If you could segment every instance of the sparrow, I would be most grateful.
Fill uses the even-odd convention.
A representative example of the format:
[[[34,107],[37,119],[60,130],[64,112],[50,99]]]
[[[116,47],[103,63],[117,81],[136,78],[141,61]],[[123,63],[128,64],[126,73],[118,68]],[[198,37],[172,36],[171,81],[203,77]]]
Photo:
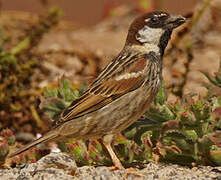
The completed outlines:
[[[111,144],[113,136],[125,129],[137,120],[141,116],[145,113],[157,94],[162,77],[162,62],[165,49],[171,36],[173,30],[185,22],[185,18],[179,15],[175,15],[160,11],[153,11],[155,12],[146,13],[135,19],[130,26],[125,44],[122,50],[102,71],[85,92],[77,99],[72,102],[63,112],[50,131],[49,131],[41,137],[37,139],[8,156],[12,157],[19,154],[43,142],[53,140],[70,138],[81,139],[87,139],[100,138],[109,153],[115,167],[119,169],[124,169],[120,161],[112,149]]]

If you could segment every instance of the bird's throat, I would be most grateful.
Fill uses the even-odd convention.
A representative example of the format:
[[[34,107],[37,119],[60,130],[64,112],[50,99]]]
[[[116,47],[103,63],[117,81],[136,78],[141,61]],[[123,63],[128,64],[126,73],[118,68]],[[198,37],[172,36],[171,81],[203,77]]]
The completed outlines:
[[[166,30],[162,35],[160,39],[159,44],[157,45],[159,49],[161,57],[163,57],[165,49],[171,37],[172,31],[173,30]]]
[[[161,56],[161,50],[159,46],[155,44],[145,43],[142,45],[144,48],[146,53],[153,52],[158,56]]]

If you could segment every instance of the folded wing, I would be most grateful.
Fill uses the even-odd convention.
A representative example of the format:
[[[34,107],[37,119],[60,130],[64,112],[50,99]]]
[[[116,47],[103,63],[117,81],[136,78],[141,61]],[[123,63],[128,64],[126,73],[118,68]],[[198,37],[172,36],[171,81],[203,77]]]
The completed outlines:
[[[62,113],[61,118],[56,125],[58,125],[62,122],[71,120],[78,117],[82,116],[95,111],[101,108],[115,100],[123,95],[140,87],[144,82],[145,78],[143,72],[148,63],[148,59],[141,57],[134,57],[134,59],[130,59],[119,66],[115,69],[114,73],[110,71],[113,66],[109,66],[110,70],[105,69],[106,73],[105,74],[109,73],[109,76],[105,76],[104,73],[101,73],[104,78],[99,81],[99,76],[89,88],[83,95],[76,100],[72,102],[72,104]]]

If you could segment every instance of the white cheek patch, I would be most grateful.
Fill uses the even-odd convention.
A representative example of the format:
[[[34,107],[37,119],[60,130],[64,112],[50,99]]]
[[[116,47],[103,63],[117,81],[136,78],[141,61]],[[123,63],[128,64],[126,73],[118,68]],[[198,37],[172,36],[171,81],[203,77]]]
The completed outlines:
[[[145,43],[156,44],[154,45],[159,44],[160,39],[162,35],[164,32],[165,31],[161,28],[151,28],[147,26],[145,26],[140,30],[138,32],[138,36],[135,38],[142,43]]]

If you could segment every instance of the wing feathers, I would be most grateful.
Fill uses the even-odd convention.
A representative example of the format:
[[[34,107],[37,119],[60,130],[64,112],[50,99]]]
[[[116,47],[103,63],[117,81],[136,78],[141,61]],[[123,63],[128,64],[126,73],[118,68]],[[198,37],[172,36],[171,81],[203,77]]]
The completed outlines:
[[[61,119],[58,123],[66,121],[79,117],[97,110],[112,102],[114,100],[125,94],[138,88],[144,83],[145,78],[143,75],[144,68],[147,66],[148,59],[143,57],[138,59],[138,55],[134,56],[124,63],[116,62],[117,60],[114,62],[122,65],[113,64],[108,67],[110,68],[105,68],[103,73],[100,75],[83,95],[72,103],[62,114]],[[118,70],[113,73],[113,69]],[[108,76],[111,74],[113,76]],[[129,63],[133,61],[133,63]],[[99,80],[100,77],[100,82]]]

